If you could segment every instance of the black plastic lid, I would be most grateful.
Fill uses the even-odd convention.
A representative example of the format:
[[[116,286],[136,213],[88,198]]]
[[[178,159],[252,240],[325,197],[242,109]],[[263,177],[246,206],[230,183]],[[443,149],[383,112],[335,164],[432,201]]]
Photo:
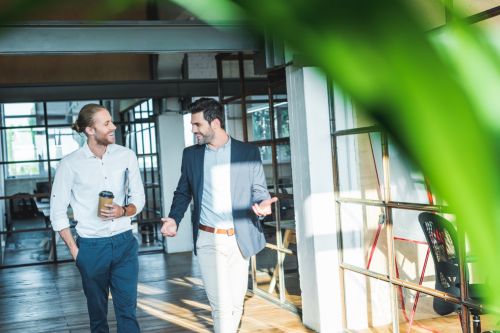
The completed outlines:
[[[101,191],[99,194],[100,197],[110,198],[114,198],[114,196],[112,192],[110,191]]]

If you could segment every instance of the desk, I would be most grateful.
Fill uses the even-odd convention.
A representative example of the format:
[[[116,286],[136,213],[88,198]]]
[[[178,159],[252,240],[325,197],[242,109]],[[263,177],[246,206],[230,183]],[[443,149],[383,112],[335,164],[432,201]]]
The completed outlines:
[[[45,215],[48,216],[50,215],[50,201],[47,201],[43,200],[41,201],[35,201],[37,208],[37,209]]]
[[[45,198],[40,201],[35,201],[38,210],[43,216],[45,220],[46,228],[50,228],[51,224],[50,217],[50,200]],[[43,239],[40,246],[50,248],[48,258],[48,260],[54,260],[55,249],[61,238],[58,232],[54,232],[54,239],[48,238]],[[70,224],[70,228],[72,228],[77,224],[74,220],[72,209],[68,206],[67,214]]]
[[[43,215],[45,222],[46,228],[50,228],[50,201],[44,198],[40,200],[41,201],[35,200],[35,201],[38,211]],[[57,241],[58,233],[56,233],[55,236],[56,238],[54,242],[49,238],[47,238],[43,239],[41,245],[45,248],[49,248],[49,251],[48,260],[53,260],[54,256],[54,248]]]
[[[281,220],[280,223],[281,230],[282,229],[295,231],[295,220]],[[277,222],[275,221],[270,221],[268,222],[264,222],[265,225],[274,227],[275,229],[277,225]]]
[[[46,221],[46,223],[47,229],[50,225],[50,201],[47,199],[43,199],[40,202],[36,201],[36,206],[38,210],[38,211],[42,213]],[[75,225],[77,223],[74,220],[73,212],[71,206],[69,206],[67,210],[67,215],[69,219],[71,226]]]
[[[286,231],[285,232],[283,238],[283,248],[288,249],[290,244],[296,244],[296,240],[295,221],[293,220],[281,220],[280,223],[280,228]],[[269,293],[272,293],[275,289],[278,278],[279,262],[275,266],[268,290]],[[275,229],[277,226],[277,221],[270,221],[268,222],[264,222],[265,225],[274,227]]]

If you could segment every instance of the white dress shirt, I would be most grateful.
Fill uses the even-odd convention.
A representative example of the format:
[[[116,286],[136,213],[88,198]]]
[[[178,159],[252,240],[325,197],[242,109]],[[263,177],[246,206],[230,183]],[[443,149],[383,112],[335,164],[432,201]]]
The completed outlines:
[[[200,217],[200,223],[207,226],[219,229],[227,229],[234,228],[232,207],[230,169],[231,171],[231,138],[229,137],[228,141],[222,146],[218,148],[212,148],[206,143],[204,158],[204,178]]]
[[[136,215],[141,211],[145,203],[144,189],[140,174],[137,157],[133,151],[125,147],[116,144],[108,145],[106,151],[101,160],[93,154],[86,143],[83,147],[63,158],[57,168],[52,188],[50,204],[50,217],[53,229],[59,231],[70,226],[67,212],[68,204],[72,207],[74,218],[77,222],[76,230],[79,236],[91,238],[109,237],[132,229],[130,216],[122,217],[112,220],[104,220],[97,216],[99,196],[100,191],[111,191],[114,195],[114,203],[123,206],[125,195],[125,178],[128,168],[129,194],[128,204],[134,204],[137,209]]]

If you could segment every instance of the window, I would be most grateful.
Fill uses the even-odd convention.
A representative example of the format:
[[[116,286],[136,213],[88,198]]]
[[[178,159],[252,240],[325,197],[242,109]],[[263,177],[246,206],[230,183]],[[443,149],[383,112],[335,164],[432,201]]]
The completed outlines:
[[[356,331],[383,330],[409,332],[412,328],[417,329],[447,331],[461,331],[460,319],[456,311],[464,301],[464,297],[456,285],[444,287],[443,273],[439,265],[434,265],[433,243],[428,243],[428,237],[435,237],[436,232],[429,229],[429,221],[423,221],[430,216],[437,221],[445,221],[456,241],[460,236],[454,225],[453,217],[443,212],[439,196],[435,196],[425,177],[411,162],[392,139],[354,105],[341,92],[334,90],[332,94],[332,139],[336,164],[336,199],[338,223],[337,229],[340,234],[341,267],[343,275],[345,329]],[[469,265],[458,265],[450,279],[460,284],[459,269],[464,271],[462,276],[473,279],[475,275],[467,273]],[[449,251],[456,253],[456,242],[439,236],[443,240],[438,252]],[[447,259],[457,264],[458,258],[447,255]]]
[[[5,161],[19,162],[26,161],[35,161],[43,158],[43,128],[34,128],[37,122],[35,104],[33,103],[20,103],[18,104],[5,104],[3,107],[3,127],[10,127],[5,132],[4,143],[5,141],[4,158]],[[6,172],[6,177],[17,177],[39,175],[41,170],[39,164],[31,162],[32,163],[16,163],[8,165]]]
[[[156,134],[156,116],[153,110],[153,99],[146,100],[76,101],[0,104],[0,132],[3,154],[0,164],[4,172],[3,190],[4,198],[0,203],[4,205],[5,229],[0,231],[5,239],[2,250],[3,265],[22,265],[27,263],[56,262],[72,258],[63,243],[57,242],[57,251],[51,252],[51,238],[54,234],[51,229],[48,211],[50,188],[60,159],[83,146],[86,142],[86,136],[73,131],[71,127],[83,105],[91,103],[103,105],[109,110],[117,128],[115,134],[117,144],[127,146],[136,151],[146,194],[146,204],[141,214],[136,218],[140,228],[141,245],[139,251],[160,252],[164,249],[158,225],[161,215],[161,184],[158,171],[158,156]],[[37,255],[27,256],[22,251],[36,246]],[[33,211],[21,208],[27,203],[31,203],[31,207],[37,207],[36,216],[31,216]],[[19,237],[17,229],[21,222],[24,237]],[[34,228],[34,231],[27,232],[26,228]],[[30,221],[24,221],[29,217]]]

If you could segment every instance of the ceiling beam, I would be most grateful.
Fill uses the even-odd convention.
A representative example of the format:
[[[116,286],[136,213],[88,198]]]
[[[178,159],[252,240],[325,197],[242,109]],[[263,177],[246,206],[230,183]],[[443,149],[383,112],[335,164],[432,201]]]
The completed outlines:
[[[30,102],[45,101],[60,101],[106,99],[151,98],[174,97],[218,96],[217,79],[199,79],[181,80],[173,80],[109,82],[75,83],[36,85],[0,85],[0,103]],[[268,83],[266,79],[245,79],[245,85],[248,95],[268,95],[267,87]],[[237,96],[241,94],[241,88],[239,79],[225,79],[223,83],[224,96]],[[277,94],[286,94],[286,87],[281,87]]]
[[[95,23],[63,21],[46,21],[32,22],[6,25],[0,28],[0,54],[18,55],[31,54],[79,54],[112,53],[152,53],[175,52],[219,52],[252,51],[260,49],[261,43],[260,39],[250,32],[247,26],[240,24],[221,24],[213,26],[197,22],[159,21],[112,21]]]

